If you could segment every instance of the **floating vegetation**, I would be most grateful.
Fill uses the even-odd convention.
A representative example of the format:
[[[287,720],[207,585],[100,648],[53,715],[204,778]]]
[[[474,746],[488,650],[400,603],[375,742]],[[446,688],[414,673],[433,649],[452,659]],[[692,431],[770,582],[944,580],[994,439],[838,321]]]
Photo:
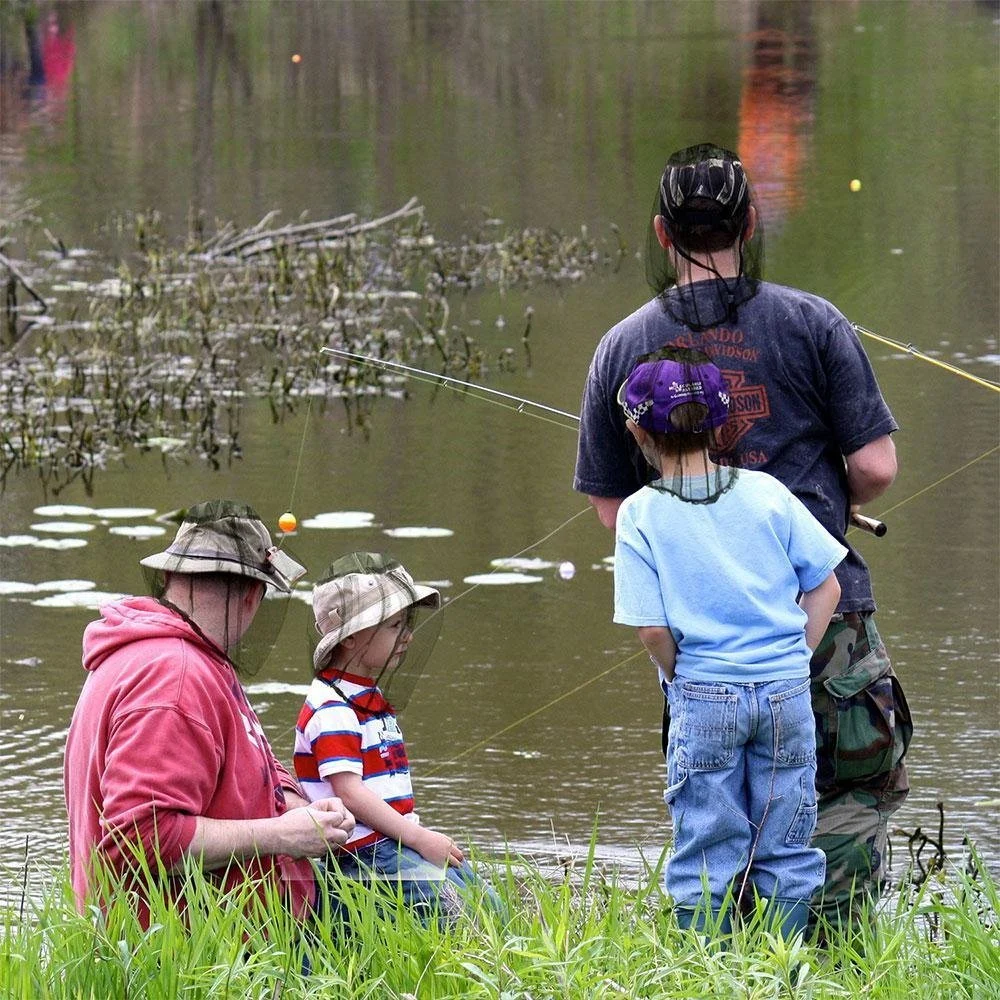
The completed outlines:
[[[319,529],[356,529],[373,527],[375,514],[368,512],[348,511],[332,512],[318,514],[301,522],[301,527]]]
[[[495,572],[484,574],[477,574],[465,577],[463,583],[475,585],[510,585],[543,582],[542,577],[516,572]]]
[[[87,546],[87,541],[83,539],[71,538],[41,538],[31,535],[13,535],[11,536],[0,536],[0,547],[34,547],[48,549],[69,549]]]
[[[157,514],[156,508],[138,508],[121,507],[117,508],[101,508],[93,510],[93,515],[99,518],[108,520],[121,519],[137,519],[153,517]]]
[[[45,581],[36,585],[36,590],[44,592],[69,592],[93,590],[96,586],[95,581],[72,579],[61,580]]]
[[[78,516],[93,516],[95,512],[92,508],[78,505],[44,505],[34,509],[33,513],[41,517],[49,517],[56,518]]]
[[[166,529],[162,527],[149,525],[127,526],[118,525],[109,527],[109,534],[118,535],[140,540],[161,536],[166,534]]]
[[[93,610],[98,610],[103,605],[117,602],[125,598],[126,594],[90,590],[55,594],[30,602],[37,607],[78,608]]]
[[[536,557],[503,557],[490,560],[490,565],[502,569],[536,571],[553,568],[558,564]]]
[[[390,537],[399,538],[436,538],[449,537],[454,534],[453,530],[445,528],[437,527],[409,526],[382,530],[384,534]]]
[[[6,596],[45,593],[66,594],[93,590],[96,586],[95,582],[84,580],[54,580],[36,584],[18,581],[0,581],[0,595]]]
[[[37,593],[38,590],[37,585],[25,582],[0,580],[0,595],[17,595],[29,593]]]
[[[310,684],[291,684],[284,682],[269,681],[250,684],[246,687],[247,693],[252,697],[267,695],[282,695],[289,694],[304,697],[308,695]]]
[[[134,249],[127,258],[111,263],[95,255],[40,252],[29,262],[0,259],[11,275],[0,359],[0,490],[11,473],[36,469],[46,491],[55,494],[79,479],[90,496],[94,473],[122,459],[130,448],[159,452],[162,462],[197,459],[215,468],[242,458],[241,417],[246,399],[266,398],[275,422],[294,411],[303,398],[341,401],[351,426],[366,429],[372,400],[384,394],[405,395],[401,377],[332,359],[319,350],[332,345],[359,353],[421,361],[471,378],[512,367],[513,347],[492,348],[493,356],[469,332],[476,320],[456,321],[451,302],[477,289],[524,289],[541,282],[560,284],[578,281],[598,267],[617,266],[627,251],[617,237],[604,249],[583,228],[576,236],[538,228],[506,232],[500,219],[484,218],[470,237],[454,245],[437,237],[428,225],[422,206],[414,199],[380,219],[360,220],[355,216],[273,227],[274,212],[242,232],[228,223],[209,236],[198,219],[184,246],[168,246],[156,211],[130,218]],[[0,219],[0,244],[29,242],[40,221],[24,213],[12,221]],[[527,306],[522,323],[509,324],[530,365],[529,340],[533,309]],[[19,304],[18,288],[31,296]]]
[[[53,522],[42,522],[33,524],[29,526],[30,530],[38,532],[58,534],[71,534],[91,532],[94,528],[94,525],[86,522],[75,522],[55,521]]]

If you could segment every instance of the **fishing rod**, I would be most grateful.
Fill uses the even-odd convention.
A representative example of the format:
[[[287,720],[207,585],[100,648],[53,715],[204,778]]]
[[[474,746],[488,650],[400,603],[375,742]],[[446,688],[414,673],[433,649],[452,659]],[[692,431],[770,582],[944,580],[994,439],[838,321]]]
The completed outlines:
[[[343,350],[338,348],[324,347],[321,352],[376,367],[402,372],[432,384],[443,383],[447,387],[485,401],[491,401],[477,394],[485,393],[508,401],[516,406],[503,404],[505,409],[538,417],[543,412],[567,418],[579,424],[579,416],[535,401],[471,382],[386,359]],[[850,516],[851,525],[880,538],[887,533],[887,525],[883,522],[854,511]],[[540,412],[536,413],[525,409],[529,407]]]
[[[524,412],[524,408],[529,406],[538,410],[564,417],[579,422],[579,416],[556,408],[471,382],[432,372],[386,359],[377,358],[336,348],[324,347],[320,352],[347,358],[377,367],[387,367],[410,374],[421,376],[436,383],[443,382],[449,387],[460,387],[464,390],[487,393],[517,403],[516,412]]]
[[[855,331],[879,342],[905,352],[924,361],[967,379],[985,388],[1000,392],[1000,384],[980,377],[956,366],[932,357],[916,348],[911,344],[906,344],[878,334],[856,323],[851,323]]]

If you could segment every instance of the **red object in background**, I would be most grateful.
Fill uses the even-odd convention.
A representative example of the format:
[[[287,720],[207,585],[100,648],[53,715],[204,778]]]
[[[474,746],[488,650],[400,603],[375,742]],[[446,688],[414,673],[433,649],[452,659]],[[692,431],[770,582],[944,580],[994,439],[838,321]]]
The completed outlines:
[[[73,27],[69,27],[65,32],[60,29],[57,17],[54,13],[49,16],[42,45],[42,59],[45,75],[45,83],[51,92],[51,96],[57,99],[64,97],[67,91],[75,60],[75,43]]]

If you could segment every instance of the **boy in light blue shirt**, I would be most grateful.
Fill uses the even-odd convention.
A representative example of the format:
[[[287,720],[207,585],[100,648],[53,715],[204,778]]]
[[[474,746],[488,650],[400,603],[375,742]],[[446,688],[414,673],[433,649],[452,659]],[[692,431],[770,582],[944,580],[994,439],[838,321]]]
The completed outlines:
[[[664,878],[681,926],[732,928],[726,900],[742,906],[750,890],[775,908],[777,928],[787,937],[806,928],[809,897],[824,883],[825,855],[809,845],[816,819],[815,729],[809,694],[809,659],[838,603],[840,588],[833,571],[847,552],[779,481],[764,473],[716,464],[711,457],[715,430],[728,419],[729,392],[720,370],[701,353],[683,348],[669,348],[641,360],[618,392],[631,435],[660,477],[628,498],[618,511],[615,556],[615,622],[638,627],[639,638],[657,666],[673,719],[667,752],[667,803],[673,820],[674,846]]]

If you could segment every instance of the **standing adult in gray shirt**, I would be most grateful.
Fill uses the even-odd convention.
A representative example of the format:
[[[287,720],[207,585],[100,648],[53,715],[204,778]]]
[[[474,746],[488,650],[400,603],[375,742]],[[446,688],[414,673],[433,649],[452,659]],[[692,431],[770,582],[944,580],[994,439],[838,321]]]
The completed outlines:
[[[724,373],[731,393],[729,420],[719,438],[721,460],[772,474],[789,488],[849,553],[835,571],[842,590],[839,605],[811,661],[812,698],[817,727],[818,824],[814,843],[827,854],[827,884],[813,902],[814,913],[834,922],[851,920],[864,903],[876,899],[886,878],[887,822],[909,793],[903,759],[912,733],[909,709],[873,620],[875,606],[868,566],[846,538],[852,509],[876,499],[891,485],[897,470],[892,434],[897,429],[854,328],[833,305],[816,295],[762,281],[763,235],[747,176],[736,154],[706,143],[672,154],[661,178],[649,238],[646,273],[657,295],[606,333],[594,353],[583,396],[574,489],[588,495],[603,524],[613,530],[620,502],[655,476],[627,431],[616,394],[639,357],[669,345],[704,351]],[[664,749],[670,719],[664,714]]]

